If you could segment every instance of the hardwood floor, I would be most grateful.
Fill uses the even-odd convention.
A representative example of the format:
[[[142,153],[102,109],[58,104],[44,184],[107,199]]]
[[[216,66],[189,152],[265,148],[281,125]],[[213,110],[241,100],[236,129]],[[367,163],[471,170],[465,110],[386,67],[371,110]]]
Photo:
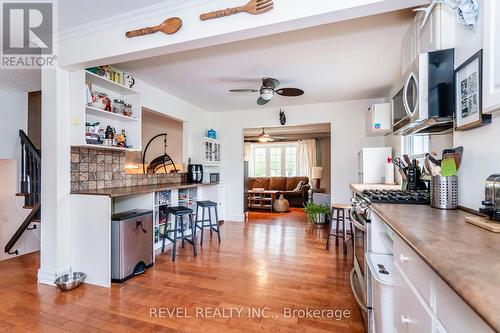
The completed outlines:
[[[61,331],[84,332],[249,332],[364,332],[361,316],[349,287],[349,272],[352,266],[351,247],[347,258],[342,255],[341,247],[325,251],[326,230],[315,229],[306,224],[303,211],[296,209],[287,214],[250,213],[250,221],[246,224],[227,222],[221,227],[222,245],[217,244],[215,234],[211,241],[206,230],[206,242],[195,259],[192,255],[192,249],[179,247],[177,261],[171,262],[170,250],[157,258],[156,266],[148,272],[121,285],[115,284],[109,289],[85,285],[75,291],[63,293],[54,287],[35,284],[39,258],[37,253],[0,262],[0,332],[57,332]],[[330,318],[338,313],[323,311],[323,317],[302,313],[308,308],[312,310],[337,310],[350,312],[348,318]],[[172,313],[176,308],[178,316],[168,316]],[[254,316],[247,310],[254,309]]]

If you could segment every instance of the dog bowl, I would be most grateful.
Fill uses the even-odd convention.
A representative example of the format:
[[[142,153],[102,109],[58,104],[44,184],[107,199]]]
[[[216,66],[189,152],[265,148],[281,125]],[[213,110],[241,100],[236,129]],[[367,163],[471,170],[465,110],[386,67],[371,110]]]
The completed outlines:
[[[83,283],[86,278],[86,274],[81,272],[75,272],[73,273],[67,274],[60,276],[56,279],[54,283],[63,291],[67,291],[75,289],[79,287]]]

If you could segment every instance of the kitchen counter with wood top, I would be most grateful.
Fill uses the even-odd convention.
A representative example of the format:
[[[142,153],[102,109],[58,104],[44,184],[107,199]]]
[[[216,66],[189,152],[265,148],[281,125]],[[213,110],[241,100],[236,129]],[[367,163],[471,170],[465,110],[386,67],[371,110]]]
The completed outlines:
[[[169,184],[160,184],[152,185],[132,186],[124,187],[90,190],[74,191],[70,194],[87,195],[91,195],[108,196],[112,198],[140,194],[169,190],[185,188],[191,188],[205,186],[210,186],[217,185],[220,183],[173,183]]]
[[[408,244],[466,303],[496,331],[500,331],[500,314],[498,310],[500,306],[500,234],[490,232],[465,222],[465,217],[471,214],[461,210],[444,210],[434,209],[429,206],[421,205],[371,204],[372,210],[386,222],[388,226]]]

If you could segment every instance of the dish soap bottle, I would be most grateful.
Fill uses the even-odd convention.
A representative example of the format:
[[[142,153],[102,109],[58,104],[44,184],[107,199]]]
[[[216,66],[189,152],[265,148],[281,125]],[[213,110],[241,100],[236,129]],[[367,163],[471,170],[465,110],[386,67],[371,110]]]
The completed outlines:
[[[394,168],[393,159],[390,155],[389,157],[388,155],[387,162],[385,165],[385,175],[384,179],[385,179],[384,183],[387,184],[391,185],[394,184]]]

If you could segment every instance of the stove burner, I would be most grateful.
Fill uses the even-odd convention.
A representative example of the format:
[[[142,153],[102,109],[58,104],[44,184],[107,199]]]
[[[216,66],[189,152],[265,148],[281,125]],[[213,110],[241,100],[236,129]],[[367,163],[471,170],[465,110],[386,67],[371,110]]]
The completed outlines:
[[[414,191],[392,190],[364,190],[362,195],[373,203],[384,203],[407,204],[417,204],[426,205],[430,204],[430,195],[428,191]]]

